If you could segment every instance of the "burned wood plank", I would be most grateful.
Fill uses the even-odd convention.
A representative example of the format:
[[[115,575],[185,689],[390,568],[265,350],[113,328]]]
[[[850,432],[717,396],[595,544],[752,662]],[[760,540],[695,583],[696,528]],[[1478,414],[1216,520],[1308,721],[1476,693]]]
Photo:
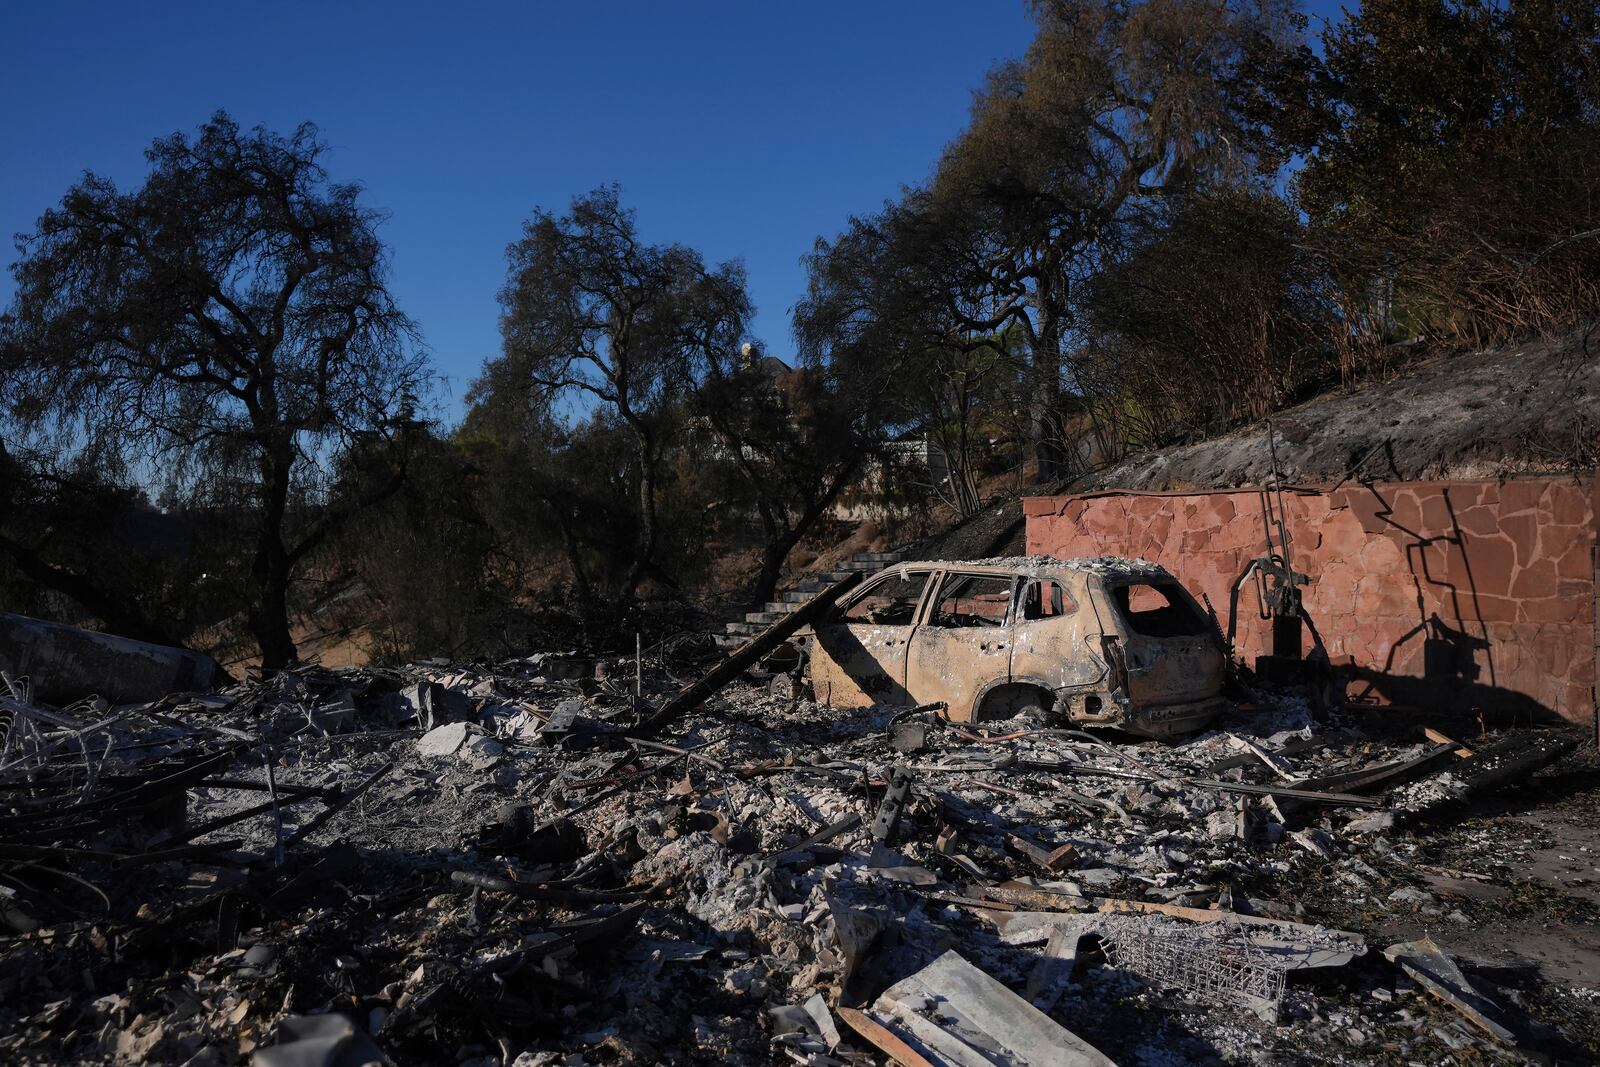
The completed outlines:
[[[1222,792],[1279,797],[1345,806],[1368,807],[1381,807],[1383,802],[1375,798],[1351,794],[1302,788],[1278,787],[1184,778],[1178,780],[1181,784]]]
[[[1285,786],[1275,786],[1184,777],[1167,779],[1184,786],[1229,793],[1283,797],[1337,805],[1364,807],[1381,807],[1381,801],[1375,798],[1351,794]],[[1031,760],[1017,760],[1014,765],[1019,769],[1034,772],[1096,778],[1111,778],[1130,781],[1151,782],[1163,780],[1159,775],[1089,765]],[[918,771],[999,770],[1004,766],[974,767],[965,765],[958,767],[917,767]]]
[[[882,1052],[894,1062],[906,1067],[936,1067],[933,1063],[915,1051],[898,1036],[861,1010],[841,1005],[836,1009],[838,1014],[856,1033]]]
[[[1293,782],[1295,777],[1291,770],[1279,757],[1279,753],[1270,752],[1262,746],[1249,739],[1229,732],[1225,735],[1245,750],[1246,754],[1258,760],[1277,776],[1286,782]]]
[[[1349,741],[1354,736],[1344,731],[1332,731],[1311,738],[1292,741],[1273,751],[1272,756],[1283,757],[1297,755]],[[1208,774],[1217,774],[1232,768],[1250,765],[1258,760],[1257,756],[1250,752],[1244,752],[1217,760],[1204,767],[1204,772]]]
[[[1394,783],[1420,771],[1455,749],[1454,741],[1437,745],[1414,758],[1332,775],[1302,779],[1292,783],[1296,789],[1319,791],[1341,791],[1351,789],[1369,789]]]
[[[1006,836],[1007,844],[1012,850],[1025,856],[1037,865],[1049,872],[1058,873],[1070,866],[1076,851],[1073,845],[1068,843],[1052,849],[1045,847],[1017,832],[1008,832]]]
[[[592,890],[555,888],[545,885],[515,882],[504,878],[467,871],[452,871],[451,880],[457,885],[511,894],[527,899],[570,904],[587,903],[631,902],[656,896],[664,887],[664,883],[616,890]]]
[[[308,793],[304,795],[290,796],[279,802],[268,801],[194,825],[168,839],[174,844],[186,843],[211,832],[260,815],[269,813],[276,809],[317,799],[315,795]]]
[[[1457,756],[1463,758],[1471,757],[1474,753],[1472,749],[1461,744],[1439,731],[1430,727],[1423,730],[1425,738],[1438,744],[1449,744],[1457,746],[1454,751]]]
[[[1525,779],[1564,756],[1576,746],[1576,740],[1568,735],[1552,732],[1524,732],[1509,735],[1477,750],[1474,755],[1453,765],[1452,773],[1463,782],[1467,796],[1476,797],[1512,782]]]
[[[753,636],[727,656],[700,679],[684,688],[642,723],[633,733],[649,736],[698,706],[832,606],[838,599],[861,582],[863,574],[856,572],[823,590],[761,633]]]
[[[1095,904],[1092,898],[1044,889],[1011,880],[1003,883],[971,886],[970,892],[991,901],[996,901],[1016,907],[1025,907],[1045,911],[1068,910],[1083,910]]]
[[[241,838],[222,841],[183,845],[175,847],[150,851],[140,854],[121,856],[111,861],[113,870],[122,870],[168,862],[192,859],[218,853],[231,852],[242,847],[244,842]]]
[[[765,858],[765,863],[774,864],[807,851],[815,846],[820,845],[853,828],[861,823],[861,816],[857,813],[850,813],[794,845],[776,852]]]
[[[1201,922],[1228,922],[1243,925],[1269,928],[1308,936],[1324,928],[1297,922],[1222,910],[1201,909],[1169,904],[1104,897],[1099,897],[1094,900],[1097,911],[1109,913],[1156,913]],[[1346,931],[1329,931],[1353,942],[1365,942],[1360,935]]]
[[[283,841],[284,846],[296,844],[318,830],[334,816],[363,794],[375,783],[390,772],[395,765],[393,761],[388,761],[360,783],[328,804],[322,812]]]
[[[1498,1020],[1499,1006],[1474,988],[1455,964],[1430,937],[1424,936],[1421,940],[1396,944],[1384,949],[1384,955],[1432,995],[1452,1006],[1470,1021],[1505,1045],[1516,1045],[1515,1035]]]

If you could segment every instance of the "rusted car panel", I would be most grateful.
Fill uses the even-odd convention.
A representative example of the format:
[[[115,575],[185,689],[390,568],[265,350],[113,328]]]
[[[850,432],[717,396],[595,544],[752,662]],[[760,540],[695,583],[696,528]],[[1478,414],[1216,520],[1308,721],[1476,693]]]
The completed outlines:
[[[1114,726],[1149,736],[1165,736],[1200,727],[1224,707],[1220,695],[1226,662],[1214,624],[1168,572],[1151,563],[1110,558],[1064,561],[1037,557],[1017,560],[902,564],[869,580],[815,625],[810,677],[817,700],[836,706],[944,703],[947,717],[959,721],[1009,717],[1030,708],[1057,712],[1075,723]]]
[[[925,568],[897,568],[864,583],[862,588],[835,607],[823,624],[815,625],[810,675],[814,693],[821,702],[840,707],[914,703],[906,688],[907,651],[932,570]]]

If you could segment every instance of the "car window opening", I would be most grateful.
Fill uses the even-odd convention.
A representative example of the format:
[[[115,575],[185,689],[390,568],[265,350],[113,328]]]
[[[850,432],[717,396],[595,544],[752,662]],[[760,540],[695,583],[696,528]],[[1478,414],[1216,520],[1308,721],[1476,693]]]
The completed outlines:
[[[1208,623],[1175,583],[1118,585],[1113,591],[1113,597],[1118,609],[1132,630],[1141,636],[1159,638],[1202,636],[1208,634]]]
[[[967,575],[951,575],[944,582],[930,622],[932,626],[948,628],[983,627],[1004,627],[1011,598],[1012,580],[1008,578]]]
[[[892,577],[871,588],[864,596],[850,604],[841,615],[842,621],[886,625],[913,625],[926,581],[927,573]]]
[[[1029,582],[1024,593],[1023,608],[1023,619],[1030,621],[1056,618],[1076,611],[1077,605],[1065,592],[1061,584],[1050,578]]]

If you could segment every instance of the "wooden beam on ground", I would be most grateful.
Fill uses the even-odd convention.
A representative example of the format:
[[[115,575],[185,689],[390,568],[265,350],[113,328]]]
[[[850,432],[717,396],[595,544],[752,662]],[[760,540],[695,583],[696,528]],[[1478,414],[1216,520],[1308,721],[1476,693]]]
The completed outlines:
[[[935,1067],[931,1062],[919,1054],[897,1035],[860,1010],[842,1005],[836,1009],[837,1014],[859,1035],[896,1063],[909,1067]]]
[[[1304,779],[1293,783],[1297,789],[1318,791],[1331,790],[1370,789],[1377,786],[1388,786],[1420,771],[1441,757],[1452,752],[1456,746],[1453,741],[1433,747],[1413,759],[1384,764],[1333,775]]]
[[[1136,901],[1117,898],[1101,897],[1094,900],[1097,911],[1108,913],[1155,913],[1201,922],[1229,922],[1243,925],[1272,928],[1289,932],[1310,935],[1324,928],[1298,922],[1244,914],[1223,910],[1200,909],[1156,902]],[[1365,941],[1360,935],[1345,931],[1327,931],[1355,941]]]
[[[1223,792],[1251,795],[1263,795],[1339,805],[1363,807],[1382,807],[1382,802],[1378,798],[1300,787],[1284,787],[1195,779],[1179,778],[1181,784]]]
[[[700,679],[686,687],[664,704],[631,733],[648,736],[695,708],[757,663],[803,627],[821,615],[839,599],[862,581],[862,572],[856,572],[819,592],[794,611],[738,647]]]
[[[1384,955],[1433,996],[1455,1008],[1467,1019],[1502,1043],[1514,1046],[1517,1042],[1514,1034],[1499,1021],[1500,1006],[1472,986],[1456,965],[1427,935],[1420,940],[1393,945],[1384,950]]]
[[[1460,744],[1441,732],[1431,728],[1424,728],[1424,734],[1425,738],[1438,744],[1448,744],[1458,746],[1453,750],[1458,757],[1467,758],[1474,754],[1472,749]]]

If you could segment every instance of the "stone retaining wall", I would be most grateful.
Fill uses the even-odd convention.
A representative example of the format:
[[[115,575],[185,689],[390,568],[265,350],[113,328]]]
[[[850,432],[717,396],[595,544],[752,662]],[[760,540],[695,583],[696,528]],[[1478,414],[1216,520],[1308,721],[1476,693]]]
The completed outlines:
[[[1589,721],[1594,709],[1596,592],[1594,562],[1600,482],[1530,477],[1516,480],[1373,484],[1285,491],[1284,498],[1293,568],[1310,576],[1303,601],[1335,664],[1345,672],[1351,699],[1531,713],[1553,712],[1574,721]],[[1230,585],[1252,559],[1264,554],[1263,495],[1257,490],[1155,494],[1113,493],[1025,500],[1027,552],[1062,558],[1111,554],[1145,558],[1165,565],[1196,595],[1206,594],[1226,628]],[[1270,625],[1260,621],[1253,586],[1240,595],[1238,652],[1249,660],[1269,649]]]

